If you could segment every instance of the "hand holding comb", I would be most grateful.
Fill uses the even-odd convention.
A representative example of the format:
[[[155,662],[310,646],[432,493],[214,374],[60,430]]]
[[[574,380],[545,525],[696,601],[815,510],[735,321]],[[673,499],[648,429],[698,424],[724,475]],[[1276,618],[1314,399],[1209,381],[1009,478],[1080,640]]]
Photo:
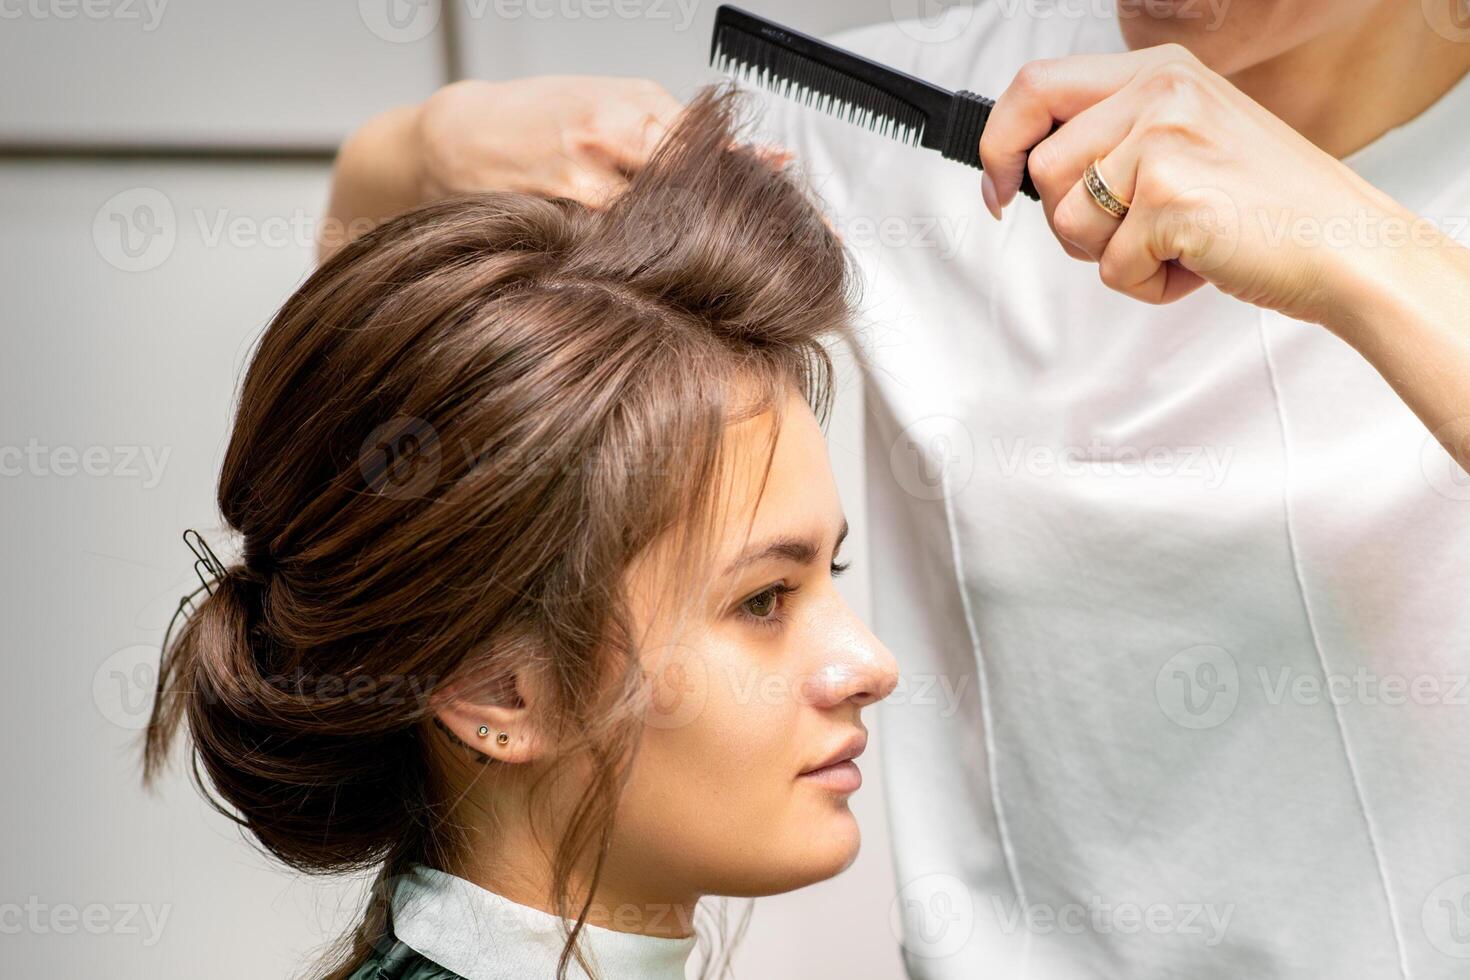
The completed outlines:
[[[983,169],[977,147],[995,101],[965,90],[953,92],[726,4],[717,9],[711,48],[711,64],[735,77],[877,131],[907,144],[938,150],[944,157]],[[1028,172],[1023,174],[1020,191],[1035,201],[1040,199]]]

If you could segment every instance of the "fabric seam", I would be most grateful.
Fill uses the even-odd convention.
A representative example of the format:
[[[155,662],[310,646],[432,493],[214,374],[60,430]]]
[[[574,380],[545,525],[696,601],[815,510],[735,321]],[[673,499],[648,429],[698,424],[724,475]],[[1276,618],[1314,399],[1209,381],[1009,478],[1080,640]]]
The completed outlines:
[[[1270,384],[1281,443],[1284,475],[1282,494],[1283,519],[1293,574],[1319,668],[1326,679],[1328,671],[1310,599],[1307,592],[1293,525],[1290,489],[1293,474],[1286,422],[1276,370],[1266,335],[1267,311],[1260,308],[1257,317],[1259,338]],[[1367,805],[1358,769],[1337,698],[1331,698],[1330,703],[1340,746],[1353,785],[1354,795],[1368,838],[1369,848],[1388,909],[1401,977],[1408,980],[1409,976],[1405,942],[1401,932],[1399,916],[1378,842],[1376,825]]]

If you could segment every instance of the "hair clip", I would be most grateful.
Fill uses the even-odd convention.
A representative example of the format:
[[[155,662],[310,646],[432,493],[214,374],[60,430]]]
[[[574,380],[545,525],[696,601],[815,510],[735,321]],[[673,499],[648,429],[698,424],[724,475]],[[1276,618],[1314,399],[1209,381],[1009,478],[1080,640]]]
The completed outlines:
[[[213,595],[212,582],[217,583],[225,576],[226,570],[215,553],[197,530],[187,529],[181,536],[195,557],[193,568],[202,586],[182,596],[165,629],[161,649],[167,654],[175,627],[181,617],[192,615],[197,610],[194,601],[201,591]],[[161,673],[159,680],[161,692],[164,679]]]
[[[212,582],[217,582],[225,576],[226,570],[212,549],[199,532],[193,529],[186,529],[182,536],[184,541],[196,558],[193,568],[206,593],[213,594]],[[205,572],[209,573],[210,579],[205,578]]]

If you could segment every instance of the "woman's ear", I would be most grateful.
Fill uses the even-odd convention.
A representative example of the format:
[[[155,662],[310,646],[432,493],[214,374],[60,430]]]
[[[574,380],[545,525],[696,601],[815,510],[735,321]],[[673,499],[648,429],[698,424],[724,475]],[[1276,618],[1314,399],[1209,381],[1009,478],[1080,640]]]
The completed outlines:
[[[525,670],[510,673],[490,680],[479,678],[451,683],[434,693],[430,702],[433,716],[440,726],[465,745],[494,761],[517,764],[541,761],[546,755],[546,744],[539,721],[543,720],[547,702],[533,671]]]

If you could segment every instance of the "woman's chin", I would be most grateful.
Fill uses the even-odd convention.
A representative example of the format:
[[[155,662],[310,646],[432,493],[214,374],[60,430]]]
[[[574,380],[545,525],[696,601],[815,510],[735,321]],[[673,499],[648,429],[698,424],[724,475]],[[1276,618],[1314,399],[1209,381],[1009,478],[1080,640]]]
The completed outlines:
[[[780,867],[772,867],[769,875],[761,875],[761,881],[750,881],[739,897],[755,897],[785,893],[825,881],[843,872],[856,860],[860,849],[861,835],[858,824],[851,812],[844,809],[825,817],[820,828],[814,827],[801,836],[801,844],[785,853],[768,852],[763,859],[780,858]]]

